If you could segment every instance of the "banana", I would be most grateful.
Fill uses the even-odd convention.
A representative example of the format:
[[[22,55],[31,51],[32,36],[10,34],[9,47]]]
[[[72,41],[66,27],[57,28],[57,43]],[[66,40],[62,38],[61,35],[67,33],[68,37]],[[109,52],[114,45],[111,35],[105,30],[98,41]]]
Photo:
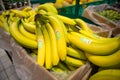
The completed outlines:
[[[52,71],[58,73],[63,72],[61,73],[65,72],[60,68],[55,66],[51,68]]]
[[[63,29],[61,26],[61,25],[58,19],[54,16],[48,16],[49,20],[50,23],[54,30],[56,37],[57,41],[57,45],[59,56],[62,61],[65,60],[67,53],[66,45],[66,41]]]
[[[14,22],[11,24],[9,29],[10,31],[11,36],[19,43],[23,46],[31,49],[36,49],[37,47],[37,41],[32,40],[24,36],[20,33],[18,29],[19,25],[17,24],[19,24],[19,20],[15,21],[17,22]]]
[[[49,34],[51,43],[52,57],[52,63],[53,65],[57,65],[58,64],[60,59],[59,60],[59,55],[57,49],[57,43],[55,33],[52,27],[49,23],[46,23],[46,28]]]
[[[89,79],[90,80],[120,80],[120,69],[106,69],[108,70],[103,70],[96,73],[92,75]]]
[[[36,61],[37,60],[37,56],[36,53],[31,53],[29,54],[33,59],[34,60]]]
[[[93,31],[87,26],[86,22],[85,22],[81,19],[79,18],[75,18],[77,19],[74,19],[78,26],[82,29],[88,32],[93,33]]]
[[[38,10],[45,10],[47,12],[51,12],[55,14],[58,14],[57,9],[56,11],[56,7],[55,9],[54,6],[48,3],[44,3],[46,4],[39,5],[35,11],[38,12],[40,11]]]
[[[57,66],[58,67],[62,69],[64,71],[69,71],[69,70],[65,64],[66,63],[60,62],[59,62]]]
[[[58,14],[58,12],[55,6],[54,7],[54,3],[46,3],[45,2],[46,6],[50,7],[52,11],[49,11],[55,14]]]
[[[0,20],[3,24],[5,20],[5,19],[3,15],[0,15]]]
[[[21,17],[28,17],[28,16],[27,12],[18,10],[16,9],[12,9],[9,11],[16,14],[16,16]]]
[[[110,55],[104,56],[99,56],[87,53],[87,51],[85,54],[89,61],[98,66],[103,67],[110,67],[114,66],[118,64],[120,64],[120,56],[119,58],[120,54],[120,50],[117,51]]]
[[[51,42],[50,37],[45,26],[45,24],[43,24],[42,29],[44,37],[45,45],[45,68],[47,69],[51,69],[52,67],[52,52],[51,49],[52,51],[51,46]]]
[[[72,25],[76,25],[76,22],[72,19],[68,17],[61,15],[55,15],[58,17],[66,24]]]
[[[109,38],[102,37],[94,33],[90,33],[85,31],[86,30],[80,30],[79,32],[87,37],[91,38],[95,40],[100,40],[98,41],[102,43],[105,42],[110,42],[118,39],[119,38],[120,38],[120,37]]]
[[[77,67],[72,66],[68,64],[67,67],[71,70],[69,71],[73,71],[77,69]]]
[[[65,57],[67,58],[63,61],[68,65],[70,65],[75,67],[79,67],[85,64],[86,62],[83,60],[78,59],[67,56]]]
[[[3,29],[8,32],[9,32],[9,28],[7,18],[5,18],[3,24]]]
[[[101,39],[102,37],[94,33],[91,33],[81,29],[82,30],[79,30],[80,33],[88,37],[96,40],[97,39]]]
[[[26,37],[36,41],[37,40],[37,36],[35,34],[28,32],[25,28],[24,30],[23,24],[20,24],[19,29],[19,30],[21,33],[22,34]]]
[[[23,9],[22,10],[22,11],[27,12],[31,11],[33,9],[29,6],[28,6]]]
[[[56,8],[62,8],[63,6],[64,0],[56,0],[56,2],[54,4]]]
[[[0,27],[3,27],[3,24],[0,20]]]
[[[108,42],[100,43],[99,41],[95,40],[91,40],[85,37],[79,35],[73,34],[76,32],[70,32],[72,33],[68,33],[68,37],[71,43],[76,46],[80,49],[86,52],[88,52],[92,54],[99,55],[109,55],[113,53],[118,50],[119,46],[120,48],[120,42],[118,37],[118,39],[113,41],[114,42]]]
[[[44,66],[45,60],[45,42],[43,34],[41,27],[42,27],[40,23],[37,21],[36,22],[36,32],[38,45],[37,56],[37,62],[40,66]]]
[[[24,28],[28,31],[32,33],[35,33],[36,27],[35,25],[25,22],[22,18],[21,21],[22,23]]]
[[[73,47],[67,47],[67,55],[75,58],[86,60],[86,58],[84,52],[80,50],[72,48]]]
[[[56,15],[55,17],[58,18],[59,22],[60,23],[62,28],[64,32],[65,38],[67,43],[69,43],[69,41],[67,35],[67,30],[65,25],[61,19]]]

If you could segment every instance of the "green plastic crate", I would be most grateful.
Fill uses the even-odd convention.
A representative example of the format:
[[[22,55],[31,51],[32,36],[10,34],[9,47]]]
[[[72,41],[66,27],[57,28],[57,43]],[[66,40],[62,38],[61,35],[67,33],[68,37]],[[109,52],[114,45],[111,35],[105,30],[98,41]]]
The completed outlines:
[[[77,16],[82,14],[83,10],[87,7],[93,5],[99,5],[105,3],[107,3],[107,0],[98,0],[100,1],[96,1],[88,3],[82,4],[76,3],[76,5],[64,7],[62,8],[58,8],[58,10],[59,14],[64,15],[72,15],[70,14],[74,15],[78,15]]]
[[[53,3],[57,0],[30,0],[31,4],[36,4],[37,3],[42,4],[48,2],[53,2]]]
[[[112,5],[118,2],[120,0],[107,0],[109,5]]]

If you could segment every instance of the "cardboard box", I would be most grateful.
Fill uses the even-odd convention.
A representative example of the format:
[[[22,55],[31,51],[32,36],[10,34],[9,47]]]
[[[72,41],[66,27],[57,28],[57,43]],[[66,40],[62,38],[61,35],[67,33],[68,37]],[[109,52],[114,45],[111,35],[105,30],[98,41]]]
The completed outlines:
[[[85,9],[82,15],[84,17],[89,19],[95,23],[101,26],[103,29],[108,29],[106,30],[112,31],[112,35],[115,36],[119,34],[120,34],[120,30],[119,32],[120,28],[120,24],[106,18],[97,13],[98,12],[108,8],[110,8],[112,7],[107,4],[102,4],[100,5],[94,6],[90,6]]]
[[[29,56],[25,49],[14,41],[14,40],[10,35],[10,34],[5,32],[4,30],[0,28],[0,48],[1,48],[7,51],[10,56],[11,56],[13,64],[15,67],[16,72],[18,76],[20,79],[21,80],[60,80],[58,79],[47,70],[43,67],[39,66],[33,59],[33,58]],[[88,61],[86,64],[75,70],[72,74],[68,75],[67,79],[65,80],[87,80],[92,70],[92,67],[90,63]]]

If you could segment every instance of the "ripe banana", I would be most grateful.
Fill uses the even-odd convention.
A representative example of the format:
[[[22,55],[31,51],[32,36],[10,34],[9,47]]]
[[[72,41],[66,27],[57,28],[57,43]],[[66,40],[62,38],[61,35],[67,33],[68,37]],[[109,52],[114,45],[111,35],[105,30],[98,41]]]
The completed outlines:
[[[46,4],[39,5],[35,11],[38,12],[40,11],[38,10],[45,10],[47,12],[51,12],[55,14],[57,14],[58,13],[56,9],[55,7],[54,9],[54,6],[48,3],[44,3]]]
[[[27,12],[18,10],[12,9],[9,11],[16,14],[16,16],[21,17],[28,17],[28,16]]]
[[[71,47],[67,47],[67,55],[78,59],[86,60],[86,57],[83,51],[76,49],[75,49]]]
[[[55,33],[52,27],[49,23],[46,23],[46,28],[49,34],[51,43],[52,57],[52,63],[53,65],[57,65],[58,64],[60,59],[59,60],[59,56],[57,48],[57,43]]]
[[[73,34],[76,32],[70,32],[72,33],[68,33],[68,37],[71,43],[76,46],[80,49],[86,52],[97,55],[109,55],[113,53],[118,50],[119,46],[120,48],[120,43],[119,38],[116,40],[112,42],[108,42],[100,43],[99,41],[95,40],[91,40],[80,35]]]
[[[96,34],[87,32],[84,30],[80,30],[79,32],[87,37],[91,38],[95,40],[100,40],[98,41],[102,43],[105,42],[111,42],[118,39],[119,38],[120,38],[120,37],[109,38],[102,37]]]
[[[32,40],[24,36],[19,32],[18,27],[19,21],[17,20],[18,21],[14,22],[11,24],[9,30],[10,28],[10,33],[13,38],[19,43],[23,46],[31,49],[36,49],[37,47],[37,41]]]
[[[27,12],[31,11],[33,9],[29,6],[28,6],[23,9],[22,10],[22,11]]]
[[[76,22],[72,19],[68,17],[61,15],[57,15],[55,16],[59,17],[62,21],[63,22],[66,24],[72,25],[76,25]]]
[[[89,79],[90,80],[120,80],[120,69],[106,69],[108,70],[103,70],[96,73],[92,75]]]
[[[54,3],[46,3],[45,2],[46,6],[50,7],[52,11],[49,11],[55,14],[58,14],[58,12],[55,6],[54,7]]]
[[[0,27],[3,27],[3,24],[0,20]]]
[[[69,41],[67,35],[67,30],[65,25],[61,19],[56,15],[55,17],[58,18],[59,22],[60,23],[62,28],[64,32],[65,38],[67,43],[69,43]]]
[[[3,24],[3,26],[2,26],[5,31],[9,32],[9,28],[7,18],[5,18]]]
[[[82,29],[88,32],[93,33],[93,32],[82,19],[78,18],[77,18],[75,19],[74,19],[78,26]]]
[[[21,33],[22,34],[26,37],[36,41],[37,40],[37,36],[35,34],[28,32],[25,28],[24,30],[23,24],[20,24],[19,29],[19,30]]]
[[[63,61],[67,64],[75,67],[79,67],[85,64],[86,62],[83,60],[78,59],[67,56],[66,55],[66,59]]]
[[[66,46],[66,42],[64,32],[58,19],[54,16],[48,16],[49,20],[50,23],[54,30],[56,36],[57,42],[57,44],[59,56],[62,61],[65,60],[67,53]]]
[[[5,19],[3,15],[1,13],[0,17],[0,21],[3,23],[4,23]]]
[[[119,58],[120,54],[120,50],[117,51],[110,55],[105,56],[101,56],[90,54],[86,52],[85,54],[89,61],[98,66],[103,67],[110,67],[120,64],[120,56]]]
[[[45,43],[43,34],[41,29],[41,25],[37,20],[36,23],[36,32],[38,45],[37,59],[37,63],[41,66],[43,66],[45,62]]]
[[[45,68],[47,69],[51,69],[52,67],[52,53],[51,49],[52,51],[51,46],[51,42],[50,37],[44,24],[42,26],[43,36],[44,34],[45,47]]]
[[[36,27],[35,25],[25,22],[23,19],[21,19],[23,26],[26,30],[32,33],[35,33]]]

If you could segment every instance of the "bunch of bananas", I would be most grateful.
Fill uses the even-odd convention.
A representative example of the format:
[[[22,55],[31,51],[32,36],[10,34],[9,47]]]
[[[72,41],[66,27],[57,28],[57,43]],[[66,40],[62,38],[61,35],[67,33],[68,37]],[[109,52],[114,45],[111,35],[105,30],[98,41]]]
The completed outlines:
[[[81,66],[85,64],[87,60],[96,65],[102,67],[113,67],[118,66],[119,68],[120,60],[120,37],[108,38],[102,37],[94,33],[88,26],[84,21],[79,18],[77,18],[73,19],[65,16],[59,15],[56,8],[50,3],[40,4],[36,9],[35,7],[34,11],[31,7],[27,7],[21,10],[17,10],[13,9],[3,12],[0,16],[0,25],[5,31],[9,32],[12,37],[22,46],[30,53],[33,55],[31,56],[37,56],[36,60],[39,65],[44,67],[49,70],[58,71],[63,71],[74,70]]]
[[[77,49],[67,45],[67,44],[69,41],[67,37],[67,26],[69,25],[73,26],[77,24],[76,23],[73,19],[60,15],[58,15],[57,9],[50,3],[46,3],[41,5],[40,5],[36,8],[34,10],[30,7],[27,7],[21,10],[13,9],[3,12],[0,16],[0,25],[5,31],[10,33],[10,34],[15,40],[19,44],[29,52],[33,57],[37,57],[36,60],[39,65],[44,67],[49,70],[56,70],[56,67],[60,66],[61,67],[59,68],[64,68],[61,70],[68,70],[68,65],[70,68],[70,70],[76,69],[77,68],[85,64],[86,62],[86,58],[82,50]],[[72,66],[72,69],[71,68]],[[61,66],[62,65],[62,67]]]
[[[96,73],[92,76],[91,76],[89,80],[120,80],[120,69],[106,69],[108,70],[103,70]]]

